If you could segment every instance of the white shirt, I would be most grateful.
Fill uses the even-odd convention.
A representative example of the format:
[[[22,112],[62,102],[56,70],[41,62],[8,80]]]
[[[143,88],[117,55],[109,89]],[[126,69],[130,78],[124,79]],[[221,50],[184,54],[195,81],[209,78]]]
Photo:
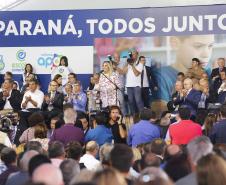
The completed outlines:
[[[0,143],[1,143],[7,146],[8,147],[12,147],[12,145],[8,136],[6,133],[0,131]]]
[[[7,97],[5,102],[4,109],[13,109],[9,101],[10,96],[11,98],[12,89],[9,93],[9,96]]]
[[[146,68],[144,65],[143,70],[144,70],[143,77],[143,87],[149,87],[149,84],[147,74]]]
[[[44,93],[38,89],[37,89],[33,92],[30,91],[30,90],[25,93],[23,97],[22,104],[21,102],[21,106],[23,109],[22,105],[26,100],[25,96],[26,97],[27,96],[31,96],[31,99],[35,101],[36,103],[37,101],[37,107],[34,106],[30,101],[28,102],[26,108],[24,109],[35,108],[40,108],[40,110],[44,99]]]
[[[219,94],[224,91],[226,91],[226,87],[225,89],[226,85],[226,82],[224,81],[223,81],[219,89],[218,90],[218,94]]]
[[[88,170],[96,170],[100,167],[100,163],[101,164],[99,160],[96,159],[93,155],[89,154],[85,153],[87,154],[85,154],[80,158],[80,162],[78,163],[84,163],[84,164]]]
[[[141,87],[141,74],[140,74],[137,76],[136,77],[134,73],[131,65],[128,65],[128,70],[126,76],[126,87],[137,87],[137,86]],[[143,69],[143,64],[139,63],[137,66],[136,63],[133,64],[137,70],[141,73]]]

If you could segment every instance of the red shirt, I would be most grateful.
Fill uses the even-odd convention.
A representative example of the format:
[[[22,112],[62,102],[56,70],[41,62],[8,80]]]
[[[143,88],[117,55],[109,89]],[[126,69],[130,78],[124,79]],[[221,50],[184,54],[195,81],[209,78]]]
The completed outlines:
[[[177,145],[185,144],[189,143],[192,139],[198,136],[201,136],[202,134],[202,130],[200,125],[190,120],[181,120],[181,121],[175,124],[170,125],[169,129],[169,133],[171,138],[171,143],[174,144],[179,144]]]

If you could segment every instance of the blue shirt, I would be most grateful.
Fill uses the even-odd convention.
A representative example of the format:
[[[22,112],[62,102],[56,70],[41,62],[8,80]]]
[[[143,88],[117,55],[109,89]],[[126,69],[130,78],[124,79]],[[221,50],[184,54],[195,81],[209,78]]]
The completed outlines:
[[[87,97],[85,93],[81,91],[81,92],[78,93],[74,95],[72,102],[73,106],[73,108],[77,111],[85,112],[86,107]]]
[[[112,143],[113,137],[111,130],[103,125],[97,125],[97,127],[88,131],[85,137],[85,142],[92,141],[96,141],[100,147],[102,145],[105,143]]]
[[[137,123],[133,125],[129,131],[128,138],[127,137],[127,142],[129,146],[136,147],[137,145],[145,143],[150,142],[154,139],[156,138],[160,138],[160,129],[155,125],[146,120],[142,120]]]

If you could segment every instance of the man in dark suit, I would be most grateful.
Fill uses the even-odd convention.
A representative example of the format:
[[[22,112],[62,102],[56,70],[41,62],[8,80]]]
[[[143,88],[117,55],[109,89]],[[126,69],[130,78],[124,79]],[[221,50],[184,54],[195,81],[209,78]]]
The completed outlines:
[[[220,77],[220,72],[224,70],[226,70],[225,63],[225,58],[218,58],[217,60],[218,68],[214,68],[211,73],[211,78],[213,81],[217,78]]]
[[[138,62],[140,62],[144,64],[144,66],[141,75],[141,88],[142,98],[144,103],[144,107],[149,108],[150,108],[150,89],[152,93],[158,89],[156,80],[152,74],[151,67],[146,66],[146,60],[144,56],[140,56]]]
[[[11,141],[11,143],[16,145],[17,147],[20,144],[19,139],[22,134],[27,128],[26,124],[23,124],[20,120],[19,112],[15,111],[14,111],[12,115],[12,119],[13,123],[12,128],[9,133],[9,137]]]
[[[178,109],[180,104],[177,102],[176,101],[178,97],[179,99],[180,95],[180,94],[183,88],[183,82],[178,80],[177,82],[176,80],[175,86],[175,90],[176,92],[172,94],[171,100],[167,103],[167,107],[170,112],[172,112]]]
[[[64,97],[65,96],[61,93],[60,93],[57,91],[58,85],[56,81],[51,81],[50,84],[49,88],[50,92],[45,95],[43,104],[42,105],[42,109],[45,113],[44,112],[46,119],[47,117],[47,122],[51,120],[48,120],[55,115],[62,113]]]
[[[221,72],[220,70],[219,77],[215,78],[215,79],[211,86],[210,91],[210,102],[213,102],[214,103],[218,101],[219,97],[218,90],[220,94],[221,91],[220,88],[223,82],[226,81],[226,70],[222,70]],[[223,93],[223,88],[222,91]]]
[[[184,105],[188,107],[191,111],[191,115],[194,117],[196,115],[197,107],[198,109],[198,104],[200,101],[201,96],[201,92],[198,91],[192,88],[193,84],[192,80],[190,78],[186,78],[184,81],[184,88],[182,92],[180,93],[180,97],[177,98],[176,103],[181,103],[179,104]]]
[[[0,92],[0,110],[6,109],[10,109],[17,110],[17,111],[21,109],[22,96],[20,92],[17,90],[13,89],[13,80],[8,79],[4,81],[2,89],[2,92]]]

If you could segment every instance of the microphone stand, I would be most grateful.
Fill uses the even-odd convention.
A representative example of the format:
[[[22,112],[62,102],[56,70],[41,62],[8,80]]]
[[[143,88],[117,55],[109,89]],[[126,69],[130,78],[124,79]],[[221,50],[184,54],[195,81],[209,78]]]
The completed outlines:
[[[109,82],[115,86],[116,90],[116,106],[118,101],[119,103],[119,107],[120,105],[120,101],[118,99],[117,90],[119,90],[123,95],[123,92],[112,80],[103,73],[103,71],[101,71],[100,74],[101,74],[106,78],[107,78]]]

